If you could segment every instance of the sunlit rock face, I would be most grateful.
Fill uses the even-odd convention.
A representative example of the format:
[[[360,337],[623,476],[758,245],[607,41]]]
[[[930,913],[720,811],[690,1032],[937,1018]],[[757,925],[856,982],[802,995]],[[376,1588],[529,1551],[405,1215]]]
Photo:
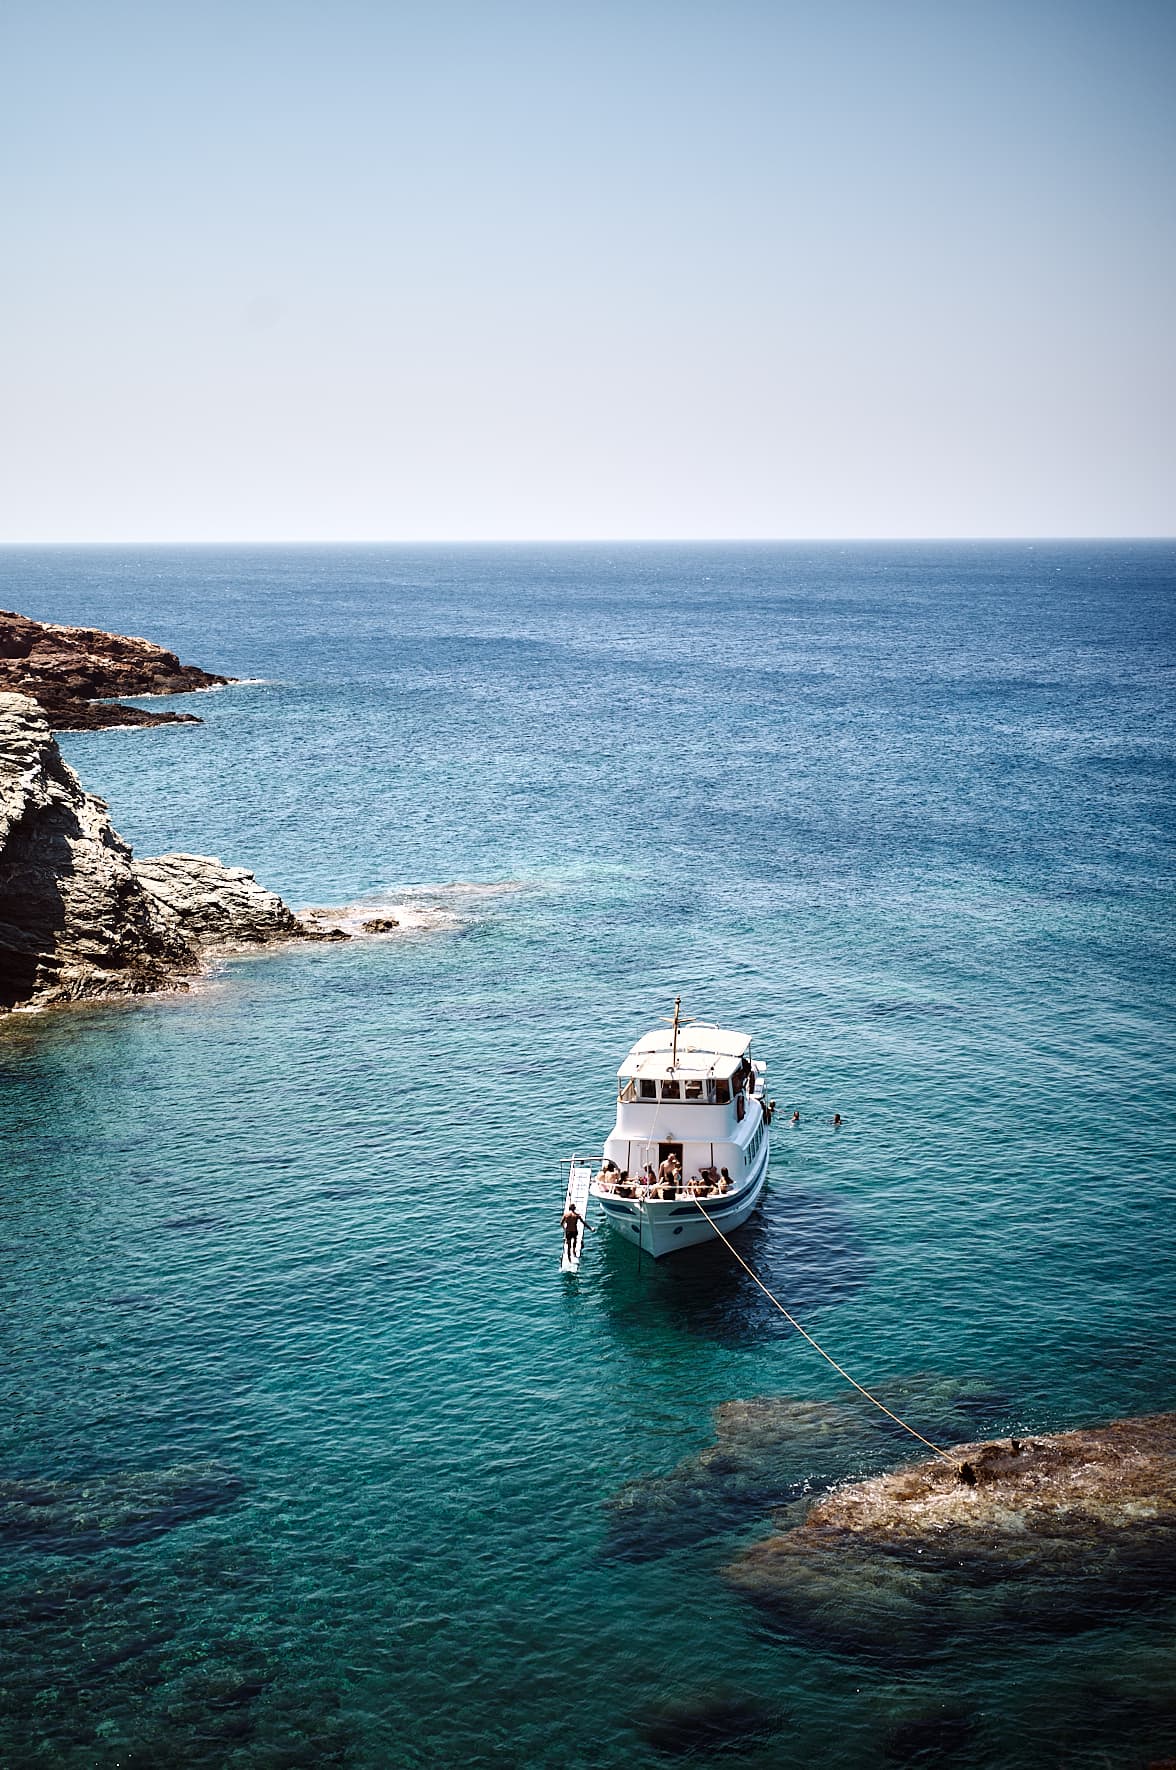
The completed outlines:
[[[1023,1627],[1067,1632],[1102,1625],[1116,1609],[1170,1597],[1176,1562],[1176,1415],[1165,1414],[1047,1437],[956,1445],[947,1461],[933,1460],[832,1490],[812,1503],[801,1525],[748,1547],[724,1572],[734,1587],[756,1602],[784,1631],[844,1650],[888,1657],[918,1656],[960,1633]]]
[[[181,663],[175,654],[148,640],[84,628],[37,622],[11,611],[0,611],[0,690],[16,691],[37,700],[54,730],[201,722],[194,714],[126,707],[111,701],[109,697],[186,693],[228,683],[233,679]]]
[[[250,873],[207,857],[176,854],[139,862],[113,828],[104,802],[87,793],[63,759],[43,711],[27,696],[0,692],[0,1012],[16,1007],[39,1007],[110,995],[132,995],[177,985],[200,968],[208,951],[310,935],[278,897],[257,884]]]

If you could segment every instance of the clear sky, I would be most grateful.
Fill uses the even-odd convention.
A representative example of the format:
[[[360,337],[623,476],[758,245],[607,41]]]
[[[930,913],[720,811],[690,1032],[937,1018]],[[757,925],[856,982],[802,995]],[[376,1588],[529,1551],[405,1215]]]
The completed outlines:
[[[1168,0],[220,0],[10,0],[0,15],[0,252],[0,540],[235,540],[1152,535],[1176,533],[1176,221],[1176,4]]]

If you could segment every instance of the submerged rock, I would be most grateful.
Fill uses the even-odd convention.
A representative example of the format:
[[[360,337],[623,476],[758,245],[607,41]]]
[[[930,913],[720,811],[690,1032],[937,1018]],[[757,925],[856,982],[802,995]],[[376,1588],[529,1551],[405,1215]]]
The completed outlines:
[[[111,701],[110,697],[185,693],[229,683],[234,679],[180,663],[177,655],[147,640],[92,629],[36,622],[12,611],[0,611],[0,690],[16,691],[37,700],[54,730],[201,722],[193,714],[130,708]]]
[[[726,1401],[715,1412],[715,1441],[664,1474],[630,1481],[608,1500],[609,1528],[603,1551],[609,1557],[634,1561],[646,1560],[726,1532],[871,1465],[878,1467],[901,1455],[897,1442],[911,1442],[894,1423],[862,1401],[806,1401],[784,1395]],[[955,1439],[993,1415],[1001,1400],[991,1391],[925,1375],[886,1386],[887,1405],[914,1414],[926,1431]]]
[[[243,1482],[235,1472],[219,1462],[211,1461],[154,1471],[105,1475],[82,1481],[0,1480],[0,1539],[55,1553],[75,1553],[133,1544],[161,1534],[181,1524],[233,1503],[243,1491]]]
[[[603,1552],[610,1558],[641,1562],[731,1530],[806,1493],[814,1476],[831,1480],[874,1438],[869,1426],[851,1406],[779,1397],[727,1401],[716,1410],[715,1441],[665,1474],[629,1481],[608,1500],[609,1526]]]
[[[63,759],[41,708],[25,695],[0,693],[0,1011],[181,986],[185,977],[201,969],[208,951],[313,936],[275,894],[258,885],[251,873],[206,857],[178,854],[137,861],[112,826],[105,802],[87,793]]]
[[[887,1734],[885,1748],[887,1758],[894,1763],[930,1765],[942,1762],[960,1764],[968,1762],[964,1754],[970,1749],[976,1730],[975,1716],[968,1709],[947,1707],[930,1714],[910,1716],[896,1723]]]
[[[687,1757],[744,1751],[775,1738],[787,1723],[787,1713],[751,1697],[715,1692],[692,1699],[662,1704],[636,1719],[636,1730],[644,1742],[666,1757]]]
[[[727,1578],[787,1631],[854,1652],[916,1656],[956,1634],[1010,1626],[1069,1632],[1104,1624],[1116,1607],[1151,1602],[1169,1592],[1176,1565],[1176,1416],[1168,1413],[1049,1437],[957,1445],[947,1461],[933,1460],[832,1490],[813,1502],[800,1526],[749,1547],[725,1570]]]

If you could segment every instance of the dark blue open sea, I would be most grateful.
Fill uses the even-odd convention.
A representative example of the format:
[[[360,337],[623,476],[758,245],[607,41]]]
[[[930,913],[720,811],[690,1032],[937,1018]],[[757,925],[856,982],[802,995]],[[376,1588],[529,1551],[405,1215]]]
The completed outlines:
[[[247,865],[296,905],[402,906],[403,935],[233,961],[190,995],[9,1020],[0,1033],[2,1188],[0,1758],[6,1770],[181,1766],[649,1770],[679,1762],[744,1766],[1143,1766],[1176,1756],[1176,1615],[1163,1586],[1090,1613],[1044,1627],[965,1601],[925,1653],[856,1653],[838,1636],[781,1633],[723,1581],[722,1568],[770,1523],[679,1484],[626,1535],[606,1503],[628,1482],[667,1474],[712,1442],[719,1402],[771,1395],[857,1403],[719,1248],[653,1267],[601,1233],[573,1282],[559,1275],[560,1156],[604,1137],[626,1046],[673,1006],[752,1032],[780,1106],[769,1191],[739,1245],[768,1283],[854,1374],[930,1427],[962,1396],[970,1435],[1041,1431],[1174,1407],[1174,546],[1153,544],[272,549],[9,549],[0,556],[0,603],[36,617],[146,634],[246,683],[187,702],[203,726],[64,736],[65,755],[140,853],[194,849]],[[839,1438],[818,1406],[793,1455],[813,1485],[899,1463],[909,1450],[868,1421]]]

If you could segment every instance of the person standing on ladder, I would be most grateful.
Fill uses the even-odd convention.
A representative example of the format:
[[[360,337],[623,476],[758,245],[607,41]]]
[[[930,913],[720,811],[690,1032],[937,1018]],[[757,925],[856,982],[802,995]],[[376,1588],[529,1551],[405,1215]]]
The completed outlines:
[[[595,1232],[595,1230],[578,1211],[574,1203],[569,1203],[561,1220],[565,1237],[565,1254],[569,1259],[575,1257],[577,1242],[581,1228]]]

